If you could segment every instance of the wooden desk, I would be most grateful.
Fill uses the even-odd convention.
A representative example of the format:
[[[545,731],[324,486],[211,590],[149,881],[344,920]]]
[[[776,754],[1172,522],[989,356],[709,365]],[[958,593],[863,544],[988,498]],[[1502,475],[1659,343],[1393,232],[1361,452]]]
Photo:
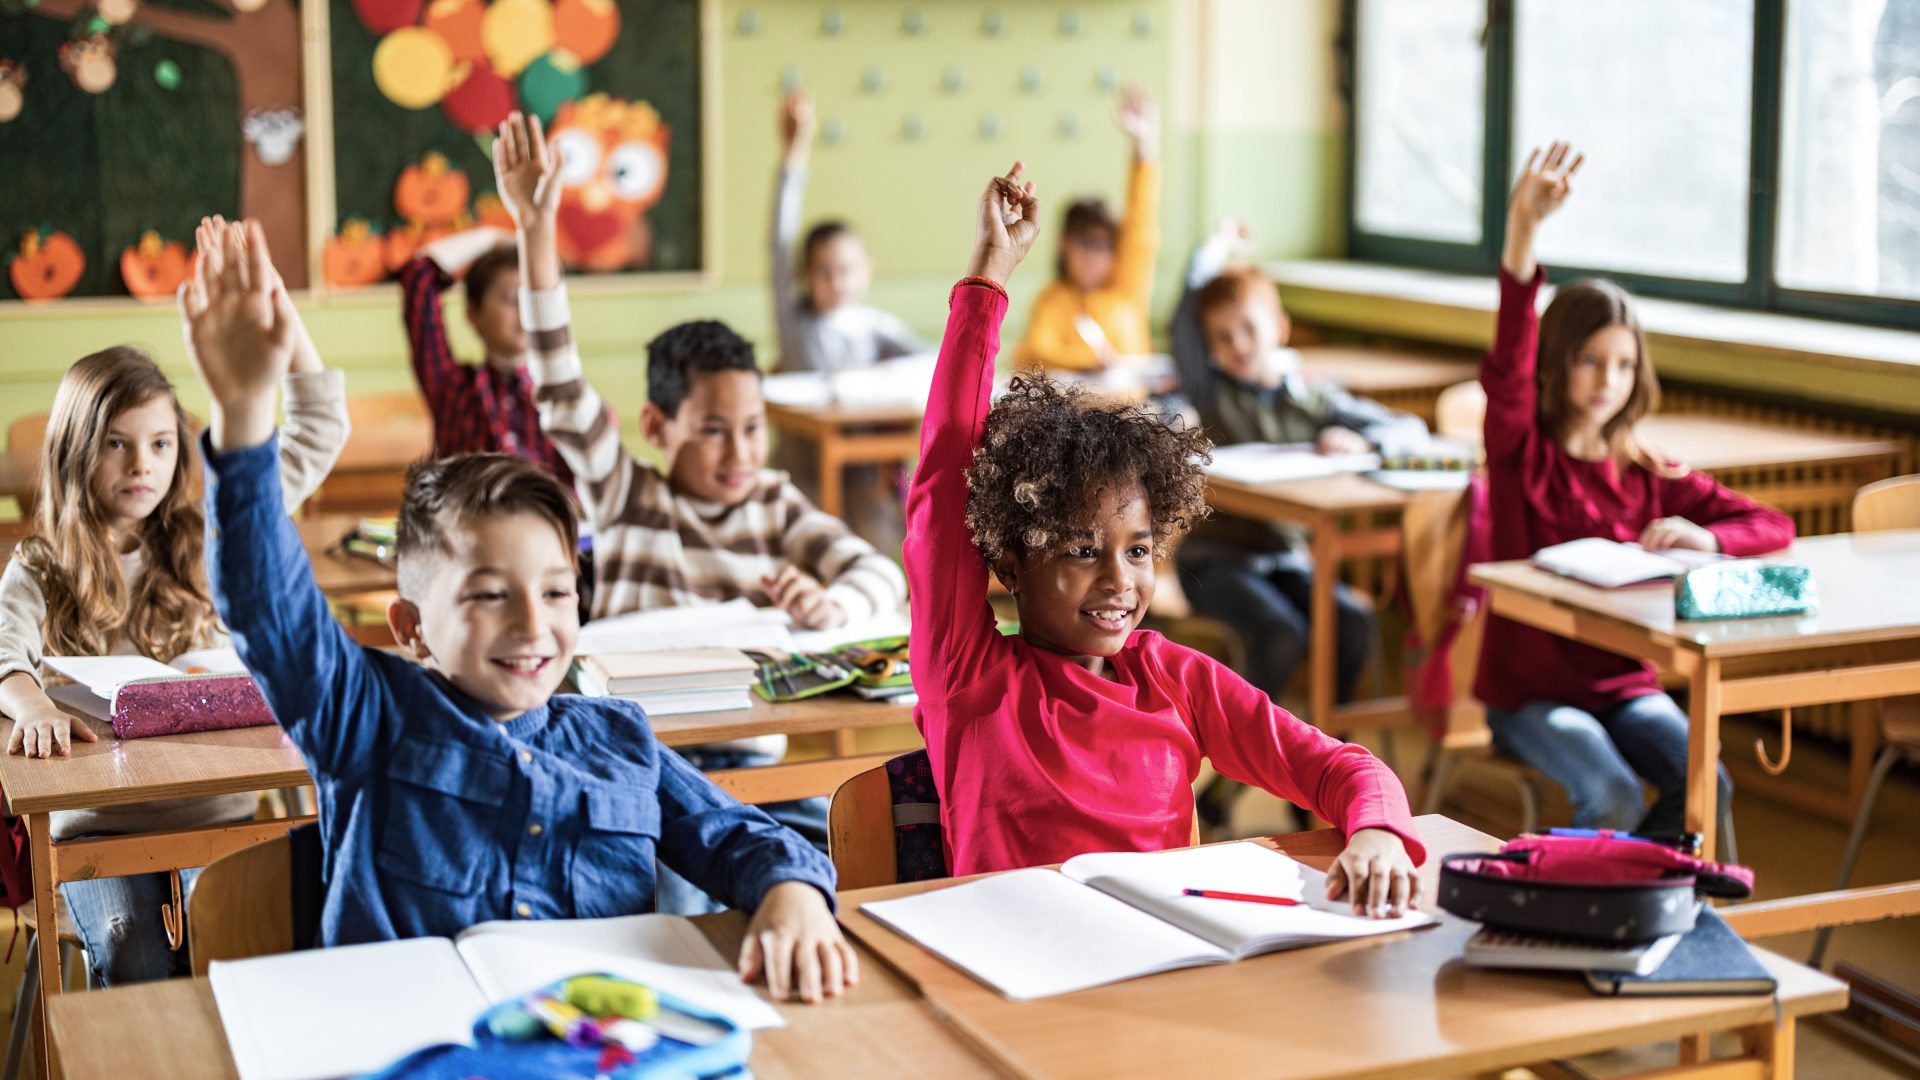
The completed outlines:
[[[38,453],[36,448],[34,453],[20,453],[0,448],[0,498],[9,497],[16,499],[24,515],[34,493],[38,470]]]
[[[412,419],[354,428],[340,456],[322,486],[307,502],[309,512],[368,514],[390,514],[398,509],[404,489],[404,474],[409,465],[432,452],[432,424]]]
[[[892,1080],[901,1076],[982,1077],[1001,1075],[922,1003],[911,987],[856,943],[861,956],[861,983],[842,998],[820,1005],[779,1004],[788,1027],[755,1032],[749,1066],[761,1080]],[[238,1080],[208,979],[197,977],[60,997],[50,1009],[51,1031],[69,1080],[168,1080],[188,1076],[219,1080]],[[747,922],[744,916],[730,911],[693,920],[726,958],[735,956]]]
[[[1687,829],[1703,832],[1707,850],[1714,851],[1716,768],[1721,756],[1719,725],[1722,715],[1920,693],[1920,551],[1920,530],[1815,537],[1797,541],[1785,556],[1810,566],[1819,598],[1819,610],[1803,616],[1683,622],[1674,617],[1673,586],[1603,590],[1553,575],[1520,561],[1484,564],[1471,569],[1472,580],[1488,588],[1494,614],[1609,651],[1643,659],[1688,680],[1691,727],[1688,758]],[[1829,809],[1845,818],[1850,808],[1845,802]],[[1863,771],[1856,768],[1856,796]]]
[[[1014,1003],[858,911],[858,903],[952,885],[953,881],[882,887],[841,894],[841,919],[854,936],[899,971],[941,1015],[1011,1074],[1034,1077],[1243,1076],[1367,1080],[1481,1073],[1709,1031],[1739,1031],[1758,1067],[1749,1071],[1662,1071],[1659,1077],[1791,1077],[1796,1018],[1845,1006],[1846,989],[1832,978],[1763,951],[1758,955],[1780,982],[1780,1026],[1770,997],[1600,998],[1574,974],[1471,971],[1459,959],[1474,925],[1443,914],[1436,928],[1257,957],[1239,963],[1173,972],[1032,1002]],[[1441,852],[1495,849],[1499,841],[1439,816],[1424,816],[1418,825],[1433,855],[1421,870],[1429,911]],[[1336,830],[1320,830],[1265,842],[1316,867],[1326,868],[1343,844]]]
[[[1794,516],[1803,536],[1839,532],[1849,526],[1852,496],[1861,485],[1892,475],[1906,446],[1899,440],[1808,430],[1710,415],[1664,414],[1643,419],[1638,428],[1649,446],[1696,469],[1708,472],[1723,484]]]
[[[55,927],[56,886],[61,882],[204,866],[215,859],[273,837],[311,818],[293,818],[54,843],[50,833],[50,813],[179,798],[259,791],[311,783],[302,757],[276,726],[120,741],[107,726],[76,718],[75,724],[87,723],[100,738],[96,743],[73,741],[71,758],[36,759],[0,754],[0,787],[4,787],[9,813],[25,818],[30,835],[35,911],[40,927]],[[60,948],[38,949],[41,1003],[62,993]],[[0,720],[0,742],[10,737],[13,722]],[[59,1075],[43,1060],[42,1076]],[[43,1037],[48,1012],[40,1012]],[[50,1039],[41,1041],[51,1059]]]
[[[844,517],[844,468],[856,464],[898,465],[912,459],[919,452],[919,428],[924,411],[924,404],[852,405],[789,405],[768,401],[765,406],[768,422],[787,436],[804,439],[814,444],[820,495],[818,508],[835,517]]]
[[[1429,354],[1399,350],[1343,346],[1307,346],[1300,349],[1303,373],[1310,379],[1327,379],[1358,395],[1370,397],[1386,405],[1421,417],[1431,427],[1434,422],[1437,397],[1449,386],[1477,379],[1478,361],[1458,359],[1457,354]]]
[[[833,693],[799,701],[771,704],[754,696],[750,709],[654,718],[650,724],[662,745],[680,747],[768,735],[791,735],[830,732],[851,734],[852,730],[911,723],[913,707],[892,702],[864,700],[848,693]],[[842,783],[858,773],[882,765],[898,753],[852,755],[850,738],[838,741],[833,757],[764,766],[710,771],[706,776],[743,803],[758,804],[829,795]]]
[[[327,513],[309,515],[296,522],[302,545],[309,557],[316,582],[323,594],[331,598],[355,594],[393,590],[397,584],[397,572],[371,559],[348,554],[339,547],[340,540],[358,526],[362,516],[356,514]]]

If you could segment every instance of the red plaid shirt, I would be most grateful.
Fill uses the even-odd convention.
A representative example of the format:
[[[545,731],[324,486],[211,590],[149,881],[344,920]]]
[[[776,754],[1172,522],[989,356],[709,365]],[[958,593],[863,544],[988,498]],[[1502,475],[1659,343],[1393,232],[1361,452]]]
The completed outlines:
[[[444,321],[441,293],[455,281],[430,259],[423,256],[413,258],[400,272],[405,323],[414,371],[434,421],[436,457],[478,452],[505,452],[536,462],[572,486],[572,474],[540,427],[533,399],[533,383],[524,366],[504,375],[488,363],[472,365],[459,362],[453,357]]]

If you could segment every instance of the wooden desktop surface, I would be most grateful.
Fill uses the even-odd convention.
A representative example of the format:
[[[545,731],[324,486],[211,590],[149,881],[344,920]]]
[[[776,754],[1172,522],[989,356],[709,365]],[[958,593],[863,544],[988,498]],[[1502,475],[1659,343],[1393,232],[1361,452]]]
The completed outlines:
[[[1814,431],[1728,417],[1693,414],[1656,414],[1641,421],[1636,429],[1649,447],[1690,467],[1706,471],[1783,468],[1863,462],[1892,457],[1906,449],[1900,440],[1880,439],[1845,433]]]
[[[1401,509],[1408,503],[1411,494],[1373,481],[1357,473],[1340,473],[1331,475],[1261,484],[1248,483],[1217,476],[1208,476],[1208,502],[1218,510],[1252,518],[1277,518],[1282,521],[1301,522],[1323,514],[1358,513]]]
[[[749,709],[649,718],[656,737],[664,746],[675,747],[736,740],[767,735],[796,735],[912,723],[913,707],[895,702],[866,700],[842,691],[791,702],[769,703],[754,695]]]
[[[750,1068],[763,1080],[847,1078],[881,1080],[915,1076],[972,1077],[1001,1075],[930,1012],[909,986],[864,949],[860,949],[862,981],[843,998],[819,1005],[780,1004],[787,1028],[754,1032]],[[72,1080],[166,1080],[189,1076],[220,1080],[238,1080],[208,979],[166,981],[56,997],[48,1011],[65,1076]],[[745,916],[730,912],[693,920],[726,959],[735,957],[746,928]]]
[[[1336,383],[1353,393],[1364,396],[1414,391],[1438,391],[1455,384],[1477,379],[1478,361],[1459,359],[1455,356],[1382,350],[1377,348],[1342,346],[1304,346],[1298,350],[1301,356],[1303,373],[1310,379],[1325,379]]]
[[[357,527],[362,519],[362,515],[323,513],[308,516],[296,522],[302,545],[310,559],[316,583],[326,596],[392,590],[397,586],[397,572],[372,559],[347,553],[339,547],[340,541]]]
[[[1182,970],[1032,1002],[1012,1002],[856,910],[859,903],[952,885],[954,881],[874,888],[841,894],[841,919],[855,937],[894,966],[953,1024],[1013,1074],[1039,1077],[1210,1076],[1388,1079],[1402,1077],[1469,1074],[1727,1028],[1773,1023],[1775,1002],[1769,997],[1600,998],[1575,974],[1468,970],[1459,957],[1475,925],[1443,914],[1440,927],[1251,958],[1239,963]],[[1772,954],[1758,953],[1780,983],[1780,1009],[1788,1017],[1845,1007],[1844,984]],[[1430,911],[1442,853],[1497,849],[1496,839],[1434,814],[1417,822],[1430,854],[1421,876]],[[1344,844],[1337,830],[1318,830],[1265,842],[1324,870]]]
[[[1799,540],[1779,556],[1810,567],[1819,607],[1812,613],[1764,618],[1683,621],[1675,618],[1673,584],[1605,590],[1549,573],[1521,559],[1473,566],[1470,577],[1478,584],[1541,600],[1578,617],[1593,617],[1638,632],[1656,645],[1675,646],[1710,657],[1748,656],[1818,647],[1920,639],[1920,529],[1812,537]]]

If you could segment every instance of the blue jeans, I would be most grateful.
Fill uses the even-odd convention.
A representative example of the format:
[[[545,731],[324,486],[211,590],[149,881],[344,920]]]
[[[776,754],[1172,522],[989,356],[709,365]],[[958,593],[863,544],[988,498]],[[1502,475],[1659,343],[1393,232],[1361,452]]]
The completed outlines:
[[[1668,694],[1660,693],[1628,700],[1596,713],[1551,701],[1532,701],[1516,710],[1487,709],[1487,718],[1496,747],[1550,777],[1565,789],[1572,804],[1574,827],[1631,831],[1647,835],[1677,835],[1684,830],[1689,719]],[[1719,767],[1719,799],[1724,806],[1733,794],[1727,769]],[[1657,797],[1651,809],[1645,808],[1642,779],[1656,787]]]
[[[726,906],[663,863],[656,867],[656,910],[662,914],[697,915],[727,910]],[[822,796],[789,802],[764,804],[757,807],[776,821],[798,833],[822,852],[826,850],[828,800]],[[779,760],[772,755],[734,750],[711,750],[689,746],[679,752],[688,762],[701,771],[776,765]]]
[[[176,952],[169,945],[161,915],[162,906],[171,902],[170,874],[149,873],[129,876],[72,881],[60,885],[70,915],[87,952],[93,985],[106,987],[158,980],[191,974],[190,952],[185,944]],[[183,904],[201,870],[196,868],[181,870]],[[55,947],[42,941],[41,948]]]

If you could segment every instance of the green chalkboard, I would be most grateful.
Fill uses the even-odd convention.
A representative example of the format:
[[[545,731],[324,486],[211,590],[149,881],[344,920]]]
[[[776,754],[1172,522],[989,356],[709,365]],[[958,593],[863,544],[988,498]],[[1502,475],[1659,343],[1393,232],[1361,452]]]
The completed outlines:
[[[565,188],[561,217],[562,253],[575,271],[686,272],[703,266],[702,233],[700,0],[435,0],[330,0],[336,237],[358,236],[361,226],[384,237],[389,271],[398,263],[395,254],[450,228],[489,219],[486,197],[493,191],[488,123],[515,105],[574,129],[579,147],[608,130],[595,163],[580,157],[577,182]],[[443,169],[463,174],[469,198],[456,222],[395,200],[396,186],[411,167],[441,178]],[[664,154],[664,188],[645,182]],[[491,24],[510,4],[517,21]],[[601,54],[579,64],[575,49]]]

